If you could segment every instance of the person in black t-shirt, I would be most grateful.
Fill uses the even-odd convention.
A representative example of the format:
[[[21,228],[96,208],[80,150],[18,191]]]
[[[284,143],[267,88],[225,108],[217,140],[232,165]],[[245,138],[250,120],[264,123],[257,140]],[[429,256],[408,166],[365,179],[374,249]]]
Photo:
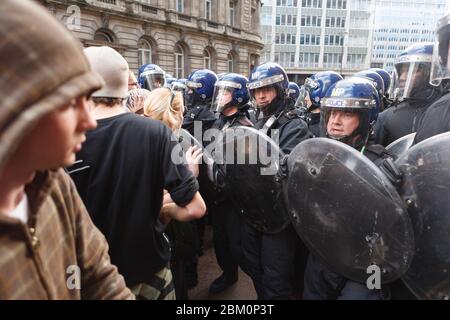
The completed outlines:
[[[172,255],[171,258],[171,268],[175,289],[177,299],[188,300],[188,266],[191,261],[196,259],[199,246],[197,226],[194,222],[181,222],[173,219],[167,226],[165,231],[170,241]],[[184,104],[182,94],[167,88],[159,88],[152,91],[148,96],[145,102],[144,111],[145,116],[163,123],[168,127],[176,134],[181,127],[183,119]],[[199,162],[203,155],[202,149],[192,146],[186,151],[186,161],[189,169],[196,178],[199,174]],[[164,194],[164,204],[173,202],[165,189]]]
[[[108,47],[92,47],[84,50],[93,70],[97,71],[105,80],[106,86],[92,95],[91,115],[97,120],[98,128],[88,133],[83,149],[77,156],[77,163],[69,169],[79,192],[95,224],[104,234],[110,246],[111,259],[124,276],[127,284],[139,298],[150,299],[175,299],[171,272],[168,264],[170,257],[169,244],[163,233],[164,224],[172,219],[186,221],[202,217],[206,209],[203,200],[198,192],[198,184],[196,179],[183,163],[176,156],[181,148],[169,129],[161,123],[125,111],[122,104],[127,94],[128,64],[119,53]],[[173,202],[163,205],[163,189],[168,191]]]

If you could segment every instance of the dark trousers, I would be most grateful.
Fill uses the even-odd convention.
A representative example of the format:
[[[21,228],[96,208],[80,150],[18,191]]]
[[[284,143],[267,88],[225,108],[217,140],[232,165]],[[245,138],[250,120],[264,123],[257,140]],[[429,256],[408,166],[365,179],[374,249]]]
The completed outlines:
[[[303,297],[304,285],[304,278],[305,272],[309,251],[303,242],[300,238],[298,238],[297,245],[295,249],[294,264],[293,278],[292,282],[293,284],[294,296],[296,299],[300,299]]]
[[[247,223],[244,223],[244,231],[242,237],[242,242],[244,261],[244,270],[252,279],[259,299],[267,300],[276,299],[291,299],[292,295],[292,281],[294,257],[295,248],[297,244],[298,238],[291,224],[280,232],[273,234],[268,234],[260,232]]]
[[[173,277],[173,281],[175,289],[176,297],[177,300],[187,300],[189,299],[188,294],[188,290],[185,278],[185,263],[183,259],[181,259],[175,262],[172,262],[171,267],[171,269]]]
[[[230,275],[237,272],[238,266],[242,260],[242,247],[241,243],[242,225],[242,218],[237,211],[225,203],[221,206],[215,206],[213,210],[213,219],[212,217],[214,247],[217,261],[223,272]]]
[[[305,283],[303,299],[306,300],[380,300],[382,296],[380,290],[371,290],[367,288],[366,284],[358,283],[350,280],[330,270],[327,266],[317,259],[317,258],[312,252],[309,256],[305,272]]]

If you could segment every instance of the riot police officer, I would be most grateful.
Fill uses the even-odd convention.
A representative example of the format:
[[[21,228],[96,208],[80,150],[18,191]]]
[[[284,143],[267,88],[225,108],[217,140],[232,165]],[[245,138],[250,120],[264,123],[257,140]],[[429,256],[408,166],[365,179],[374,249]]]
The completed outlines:
[[[339,81],[330,88],[322,100],[322,135],[329,138],[346,144],[356,149],[375,163],[381,165],[384,160],[391,157],[385,149],[379,146],[367,145],[372,126],[376,120],[380,101],[379,95],[370,81],[356,77]],[[305,275],[305,284],[304,299],[317,299],[321,300],[348,299],[374,300],[382,298],[379,290],[369,290],[365,284],[352,281],[336,273],[327,265],[322,262],[312,251],[308,259]],[[331,186],[334,181],[330,181]]]
[[[245,272],[249,274],[253,281],[259,299],[289,299],[292,295],[292,283],[293,261],[295,249],[298,239],[290,223],[283,229],[275,233],[267,233],[257,230],[245,217],[243,238],[242,240]],[[284,69],[278,64],[269,62],[256,67],[251,75],[248,87],[252,98],[262,114],[254,127],[271,136],[278,130],[279,136],[279,147],[287,155],[300,142],[313,136],[309,133],[306,123],[294,112],[290,108],[288,94],[288,78]]]
[[[385,94],[387,89],[382,76],[377,72],[373,70],[364,70],[359,72],[358,72],[353,75],[354,77],[358,77],[370,80],[376,89],[381,100],[380,101],[379,111],[380,113],[383,109],[384,111],[384,106],[383,106]]]
[[[139,82],[141,88],[146,89],[150,91],[157,88],[164,87],[165,83],[165,73],[162,68],[157,65],[153,64],[147,64],[140,67],[139,70],[138,82]]]
[[[380,114],[380,119],[375,128],[375,143],[385,146],[406,135],[415,132],[421,123],[425,112],[432,103],[441,96],[441,89],[437,86],[432,86],[429,82],[433,49],[432,43],[420,43],[409,47],[398,56],[395,63],[395,69],[393,73],[393,80],[389,95],[393,102],[393,106]]]
[[[291,105],[289,108],[292,109],[295,107],[297,107],[297,103],[300,93],[300,87],[294,82],[289,82],[288,91],[289,101]]]
[[[299,105],[305,112],[305,118],[311,132],[316,137],[320,136],[320,102],[330,87],[335,83],[343,79],[341,75],[333,71],[325,71],[323,72],[319,72],[306,79],[301,91],[299,99]]]
[[[427,110],[424,115],[422,122],[418,128],[415,138],[415,143],[417,143],[439,133],[443,133],[450,130],[450,107],[449,81],[450,77],[449,52],[450,30],[450,22],[449,24],[450,15],[447,15],[439,20],[438,26],[436,34],[437,40],[434,47],[433,54],[431,71],[430,84],[436,86],[441,84],[443,91],[443,96],[434,102]]]
[[[189,76],[186,83],[185,99],[187,110],[186,114],[185,114],[182,127],[194,135],[194,123],[197,121],[201,122],[202,126],[202,131],[204,131],[211,127],[211,126],[215,120],[214,114],[210,111],[211,101],[214,91],[214,86],[217,80],[217,75],[212,71],[207,69],[203,69],[192,72]]]
[[[172,84],[177,81],[177,79],[171,76],[166,75],[165,80],[165,82],[164,87],[171,88],[172,88]]]
[[[222,184],[223,176],[216,178],[217,184],[217,190],[213,206],[209,209],[212,214],[213,236],[216,258],[219,265],[223,272],[221,276],[214,280],[209,289],[210,293],[219,293],[227,288],[238,280],[238,266],[241,262],[242,258],[241,242],[242,224],[242,218],[239,212],[233,204],[232,200]],[[247,87],[248,79],[241,75],[233,73],[229,73],[221,75],[214,87],[214,92],[212,100],[211,111],[218,114],[218,118],[211,127],[224,132],[227,128],[241,126],[254,126],[246,116],[248,107],[249,97],[249,93]],[[224,175],[217,167],[217,175]]]
[[[389,91],[391,83],[391,76],[386,70],[379,68],[372,68],[368,70],[374,71],[380,75],[382,77],[384,85],[385,92],[383,98],[381,111],[383,111],[391,106],[391,103],[389,97]]]

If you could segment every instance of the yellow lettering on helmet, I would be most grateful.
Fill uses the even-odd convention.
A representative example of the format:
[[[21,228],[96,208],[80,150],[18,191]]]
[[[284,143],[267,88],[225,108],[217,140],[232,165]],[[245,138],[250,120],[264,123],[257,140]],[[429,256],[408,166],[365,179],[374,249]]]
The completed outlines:
[[[345,90],[344,88],[334,88],[331,94],[332,97],[339,97],[344,94]]]

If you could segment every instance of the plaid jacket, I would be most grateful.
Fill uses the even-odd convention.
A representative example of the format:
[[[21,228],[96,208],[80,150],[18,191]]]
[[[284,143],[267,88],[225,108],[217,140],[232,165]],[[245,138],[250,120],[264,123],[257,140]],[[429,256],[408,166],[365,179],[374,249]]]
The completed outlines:
[[[0,213],[0,299],[130,299],[134,298],[115,266],[110,263],[107,243],[104,237],[93,224],[70,178],[61,169],[57,171],[49,171],[38,173],[32,183],[25,187],[31,209],[28,226],[18,220]],[[76,288],[79,283],[80,289]]]

